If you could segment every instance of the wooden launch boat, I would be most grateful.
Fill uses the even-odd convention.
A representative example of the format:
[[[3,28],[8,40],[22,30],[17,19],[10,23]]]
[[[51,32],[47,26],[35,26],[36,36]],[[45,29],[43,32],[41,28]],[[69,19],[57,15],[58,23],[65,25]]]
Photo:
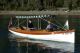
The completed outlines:
[[[43,40],[47,41],[48,40],[53,41],[66,42],[74,43],[74,39],[75,31],[73,30],[68,30],[70,29],[66,30],[62,31],[63,30],[55,31],[50,31],[39,29],[41,30],[30,30],[26,28],[24,30],[18,27],[19,28],[13,27],[9,27],[9,31],[14,34],[15,34],[16,37],[27,38],[33,39],[36,40]],[[18,24],[19,26],[19,23]]]

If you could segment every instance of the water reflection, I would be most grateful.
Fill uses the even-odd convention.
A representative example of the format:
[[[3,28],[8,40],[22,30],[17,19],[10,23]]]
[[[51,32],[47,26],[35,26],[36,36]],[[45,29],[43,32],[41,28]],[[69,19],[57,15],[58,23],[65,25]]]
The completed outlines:
[[[14,34],[10,33],[9,34],[9,38],[11,41],[10,40],[11,51],[10,49],[11,53],[13,53],[14,50],[14,53],[60,53],[58,52],[65,53],[70,53],[68,52],[73,53],[74,51],[74,43],[70,43],[60,42],[53,41],[55,42],[51,41],[47,41],[33,40],[29,40],[33,42],[18,42],[16,41],[14,36],[16,36]],[[37,42],[42,44],[33,43],[36,42]],[[12,42],[12,40],[13,40],[13,41]]]

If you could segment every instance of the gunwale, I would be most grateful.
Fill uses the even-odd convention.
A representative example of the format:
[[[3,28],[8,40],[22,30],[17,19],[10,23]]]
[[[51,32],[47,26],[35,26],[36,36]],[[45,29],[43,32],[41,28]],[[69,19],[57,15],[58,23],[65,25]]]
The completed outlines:
[[[75,32],[75,30],[74,29],[70,30],[60,31],[50,31],[52,32],[45,30],[26,30],[28,29],[21,30],[23,29],[12,27],[14,28],[10,28],[10,30],[20,33],[25,34],[38,35],[43,35],[56,34],[62,34],[66,33]]]

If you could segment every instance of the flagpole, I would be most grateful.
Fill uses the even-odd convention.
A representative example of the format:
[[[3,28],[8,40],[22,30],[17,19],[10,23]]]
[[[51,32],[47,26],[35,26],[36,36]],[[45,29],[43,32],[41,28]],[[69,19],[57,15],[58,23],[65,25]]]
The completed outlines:
[[[12,24],[12,16],[9,22],[8,29]]]

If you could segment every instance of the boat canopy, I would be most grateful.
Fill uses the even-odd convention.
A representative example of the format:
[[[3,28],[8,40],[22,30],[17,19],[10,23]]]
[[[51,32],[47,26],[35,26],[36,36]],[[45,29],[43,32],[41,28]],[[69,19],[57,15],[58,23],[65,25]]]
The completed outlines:
[[[18,28],[20,25],[26,22],[27,23],[27,27],[28,29],[28,25],[29,19],[25,19],[24,21],[20,21],[21,19],[28,18],[40,18],[42,19],[37,19],[38,23],[37,21],[38,25],[37,23],[38,26],[36,27],[39,29],[41,29],[41,24],[42,22],[41,21],[43,20],[47,22],[49,22],[49,20],[43,18],[51,18],[55,17],[54,18],[56,17],[52,15],[18,15],[16,16],[14,17],[19,19],[17,19],[17,24]],[[59,24],[57,25],[55,24],[51,22],[51,23],[59,28],[67,30],[69,30],[69,28],[68,19],[66,22],[64,26],[58,22],[58,21],[54,19],[55,22]],[[14,22],[15,22],[14,25],[15,27],[16,23],[15,20]],[[10,22],[11,24],[12,22],[12,18]],[[53,19],[51,19],[51,20],[52,20]],[[20,22],[21,22],[21,23],[20,24]],[[24,24],[24,25],[25,25],[26,24]]]
[[[16,16],[16,18],[47,18],[51,16],[49,15],[29,15],[25,16]]]

